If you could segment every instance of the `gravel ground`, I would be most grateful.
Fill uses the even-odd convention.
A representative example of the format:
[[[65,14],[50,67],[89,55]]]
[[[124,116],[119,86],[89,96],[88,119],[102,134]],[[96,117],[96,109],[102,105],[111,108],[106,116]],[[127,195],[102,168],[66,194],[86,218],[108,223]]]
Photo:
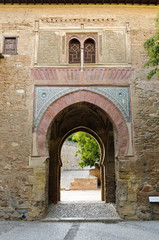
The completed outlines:
[[[48,215],[47,214],[47,218],[109,218],[119,218],[119,217],[113,204],[107,204],[103,202],[80,202],[76,203],[70,202],[69,203],[65,202],[60,202],[52,207]]]

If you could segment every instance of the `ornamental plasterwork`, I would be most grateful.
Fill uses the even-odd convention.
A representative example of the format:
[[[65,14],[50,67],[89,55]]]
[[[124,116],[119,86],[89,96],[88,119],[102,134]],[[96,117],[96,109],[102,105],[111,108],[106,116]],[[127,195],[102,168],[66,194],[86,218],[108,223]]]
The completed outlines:
[[[113,18],[70,18],[54,17],[48,17],[41,19],[41,22],[44,23],[49,23],[53,24],[62,23],[102,23],[100,22],[106,23],[111,22],[115,22],[117,21]]]
[[[71,33],[68,33],[66,34],[67,38],[67,44],[68,42],[71,38],[77,38],[81,41],[83,41],[88,38],[92,38],[96,40],[97,43],[98,37],[98,33],[73,33],[75,34]]]
[[[127,87],[52,87],[38,86],[36,87],[35,88],[35,98],[34,119],[34,130],[36,133],[39,122],[47,108],[56,100],[61,97],[69,93],[81,90],[88,90],[99,94],[105,97],[114,103],[117,108],[119,109],[123,116],[126,121],[126,122],[130,122],[130,113],[129,92],[129,88]]]

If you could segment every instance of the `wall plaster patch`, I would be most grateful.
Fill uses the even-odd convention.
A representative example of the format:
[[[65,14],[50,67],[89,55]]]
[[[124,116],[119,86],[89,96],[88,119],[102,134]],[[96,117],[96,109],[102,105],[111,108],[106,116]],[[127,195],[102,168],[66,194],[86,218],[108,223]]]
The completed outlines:
[[[63,96],[69,93],[70,93],[81,90],[86,90],[94,92],[99,94],[105,97],[114,103],[117,108],[119,109],[127,123],[131,122],[130,121],[130,113],[129,92],[129,88],[127,87],[52,87],[39,86],[35,87],[35,98],[34,119],[34,132],[36,132],[41,118],[46,110],[54,101]]]

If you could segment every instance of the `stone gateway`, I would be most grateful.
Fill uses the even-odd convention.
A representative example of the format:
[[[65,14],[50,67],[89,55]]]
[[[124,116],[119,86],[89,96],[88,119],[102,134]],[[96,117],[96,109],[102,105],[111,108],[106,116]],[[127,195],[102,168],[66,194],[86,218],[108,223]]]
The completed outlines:
[[[150,219],[152,214],[154,219],[159,219],[159,204],[155,202],[150,210],[149,196],[159,196],[159,80],[154,77],[148,82],[146,77],[149,70],[142,67],[148,61],[142,44],[156,32],[155,20],[159,11],[158,1],[126,1],[124,6],[121,1],[105,1],[86,1],[69,4],[68,0],[62,2],[49,0],[43,1],[1,0],[0,5],[0,53],[0,119],[0,146],[1,150],[0,159],[0,219],[18,219],[24,217],[29,220],[41,219],[46,213],[50,204],[56,204],[60,199],[60,186],[62,161],[60,156],[62,145],[69,135],[78,131],[84,131],[91,134],[98,142],[101,148],[101,178],[102,200],[108,203],[116,203],[117,211],[122,219]]]

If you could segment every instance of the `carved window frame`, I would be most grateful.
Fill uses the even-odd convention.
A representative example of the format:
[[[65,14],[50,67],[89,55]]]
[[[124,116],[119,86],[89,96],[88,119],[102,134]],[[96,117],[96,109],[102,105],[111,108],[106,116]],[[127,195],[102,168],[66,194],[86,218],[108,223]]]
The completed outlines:
[[[3,54],[6,55],[16,55],[17,53],[17,41],[18,37],[16,36],[5,36],[3,40]],[[8,50],[12,50],[9,52],[6,52],[6,44],[8,39],[13,40],[15,40],[14,48],[12,49],[11,48]],[[12,51],[13,50],[15,51]]]
[[[76,39],[80,42],[80,47],[84,49],[84,42],[88,39],[92,39],[94,41],[95,45],[95,63],[83,63],[86,65],[91,65],[91,64],[93,65],[98,64],[98,58],[99,60],[98,54],[99,50],[98,52],[98,32],[94,32],[92,33],[88,32],[88,33],[83,32],[77,33],[71,33],[67,32],[66,35],[66,63],[70,65],[74,65],[71,63],[69,63],[69,44],[71,40],[75,38]],[[80,65],[79,63],[75,63],[75,65]]]

